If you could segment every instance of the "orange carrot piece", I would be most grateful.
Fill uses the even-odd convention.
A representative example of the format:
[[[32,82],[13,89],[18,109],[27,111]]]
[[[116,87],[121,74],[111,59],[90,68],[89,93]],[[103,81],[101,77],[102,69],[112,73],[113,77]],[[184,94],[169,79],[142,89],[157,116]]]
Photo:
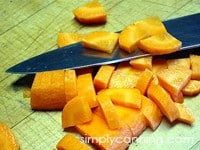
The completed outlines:
[[[76,74],[75,70],[66,70],[65,73],[65,79],[64,77],[65,83],[65,91],[66,99],[66,103],[73,98],[78,95],[77,86],[76,82],[77,80]]]
[[[170,94],[173,101],[177,103],[183,103],[184,102],[184,98],[182,90],[178,95],[172,94]]]
[[[63,70],[59,70],[57,71],[53,71],[37,73],[34,79],[31,89],[31,107],[32,109],[41,110],[56,110],[61,109],[65,106],[66,102],[65,88],[65,84],[64,80],[65,76],[65,72]]]
[[[111,32],[105,31],[96,31],[89,33],[84,36],[82,40],[82,43],[84,47],[100,51],[108,53],[112,53],[117,44],[118,40],[118,33]]]
[[[20,147],[18,142],[15,136],[9,127],[5,124],[1,122],[0,123],[0,149],[3,150],[20,150]]]
[[[57,43],[58,47],[63,47],[74,43],[79,42],[82,40],[82,34],[74,33],[58,33]]]
[[[99,94],[98,96],[97,94],[97,99],[99,103],[99,105],[103,113],[107,123],[110,129],[119,129],[121,125],[120,124],[120,120],[118,115],[111,100],[109,96],[101,94]]]
[[[144,96],[141,97],[142,101],[142,105],[141,110],[147,120],[148,124],[152,130],[155,130],[160,124],[162,120],[162,116],[163,116],[158,107],[153,101],[148,98]]]
[[[86,3],[73,10],[73,14],[74,14],[76,19],[81,23],[86,24],[98,24],[105,23],[106,21],[107,15],[105,10],[102,5],[98,1],[94,0],[93,1]]]
[[[113,73],[110,79],[110,81],[108,85],[108,88],[134,88],[136,84],[140,74],[143,71],[135,69],[127,62],[123,62],[125,63],[120,63],[117,68]]]
[[[66,134],[57,144],[56,146],[57,150],[91,150],[93,149],[86,144],[80,141],[78,138],[71,134]]]
[[[128,138],[128,139],[131,138],[132,135],[130,130],[128,126],[123,126],[122,128],[114,130],[109,129],[105,120],[97,115],[93,113],[92,119],[93,120],[89,122],[81,125],[77,125],[76,127],[80,133],[81,134],[87,138],[90,142],[90,143],[94,144],[99,148],[103,150],[123,150],[125,149],[130,145],[124,140]],[[121,142],[117,141],[121,138]]]
[[[173,69],[177,68],[177,67],[190,69],[190,59],[188,58],[181,58],[177,59],[171,59],[167,60],[167,61],[168,68],[175,68]]]
[[[176,103],[175,104],[179,111],[180,116],[179,116],[178,120],[186,123],[191,125],[195,120],[193,115],[189,109],[184,105],[184,104]]]
[[[101,94],[110,96],[111,99],[114,104],[122,105],[123,106],[133,108],[140,108],[141,106],[141,94],[139,90],[135,88],[111,88],[113,89],[108,89],[102,90],[97,94]]]
[[[87,97],[87,100],[91,108],[95,107],[99,104],[98,103],[96,99],[96,93],[94,88],[93,81],[91,73],[87,73],[87,74],[78,75],[77,80],[77,85],[78,95]]]
[[[200,81],[198,80],[190,80],[186,86],[182,89],[183,95],[188,96],[192,96],[196,95],[200,93]]]
[[[115,66],[113,65],[104,65],[100,67],[97,73],[94,78],[94,85],[96,90],[99,91],[99,90],[107,88],[111,77],[113,72],[115,68]]]
[[[92,120],[92,112],[88,103],[87,98],[88,97],[80,96],[76,96],[67,103],[64,108],[62,112],[62,127],[65,128],[71,127],[76,125],[85,123],[91,120]]]
[[[166,33],[167,31],[164,25],[161,21],[160,18],[156,17],[148,17],[150,18],[146,18],[142,20],[136,21],[134,24],[142,29],[146,30],[151,36],[154,35],[160,34],[162,33]]]
[[[156,73],[160,71],[160,70],[167,69],[167,61],[164,59],[156,59],[152,61],[152,71],[154,74],[158,74]]]
[[[145,38],[148,37],[148,33],[143,29],[139,28],[139,27],[132,24],[130,25],[128,25],[119,35],[119,47],[123,50],[129,53],[130,53],[137,49],[137,44],[140,40]]]
[[[129,61],[131,62],[129,62],[132,67],[136,69],[143,70],[147,69],[152,70],[152,56],[149,56],[140,58],[134,59]]]
[[[134,109],[126,107],[121,106],[119,105],[115,105],[115,108],[122,122],[123,122],[128,125],[132,133],[132,137],[137,137],[146,129],[147,125],[147,121],[145,117],[142,112],[138,109]]]
[[[153,73],[148,69],[144,69],[146,70],[142,72],[136,84],[136,88],[140,90],[141,94],[145,95],[148,87],[153,77]]]
[[[160,85],[152,84],[151,84],[148,89],[147,94],[149,98],[155,102],[163,114],[168,118],[170,122],[172,122],[177,119],[180,115],[178,110],[170,96]]]
[[[186,84],[187,86],[187,84],[191,78],[191,70],[182,68],[176,68],[176,70],[175,71],[172,67],[171,69],[165,69],[158,72],[157,75],[158,78],[160,83],[167,91],[173,95],[174,95],[178,96],[181,91]]]
[[[199,55],[195,55],[191,54],[190,57],[191,64],[192,76],[191,78],[195,80],[200,80],[200,56]]]
[[[162,34],[154,35],[150,37],[140,40],[138,44],[138,47],[146,52],[150,53],[151,54],[157,55],[168,54],[176,51],[180,49],[182,45],[182,42],[177,39],[168,33],[164,33]]]

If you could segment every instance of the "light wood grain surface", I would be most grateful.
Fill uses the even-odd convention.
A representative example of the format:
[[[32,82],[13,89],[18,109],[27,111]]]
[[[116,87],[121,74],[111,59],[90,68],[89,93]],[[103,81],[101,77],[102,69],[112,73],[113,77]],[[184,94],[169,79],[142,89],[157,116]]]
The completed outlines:
[[[20,144],[22,150],[29,150],[34,149],[41,150],[51,150],[55,148],[56,144],[65,133],[61,126],[61,112],[46,112],[34,111],[30,109],[29,99],[23,98],[22,87],[26,83],[30,83],[30,77],[23,75],[9,74],[5,72],[6,69],[19,62],[46,51],[56,48],[57,33],[62,31],[65,32],[73,32],[84,33],[96,30],[118,31],[122,29],[128,24],[140,19],[150,16],[158,16],[163,20],[174,18],[200,12],[200,0],[112,0],[100,0],[108,13],[108,20],[105,25],[97,26],[83,26],[76,22],[72,13],[73,9],[86,2],[86,0],[6,0],[0,0],[0,7],[0,80],[0,121],[6,123],[12,130],[16,136]],[[194,125],[190,126],[181,123],[171,126],[165,119],[159,128],[154,132],[148,129],[137,139],[137,141],[132,143],[129,149],[176,149],[181,149],[185,150],[192,149],[198,149],[200,146],[200,95],[192,98],[186,98],[185,103],[192,111],[196,119]]]

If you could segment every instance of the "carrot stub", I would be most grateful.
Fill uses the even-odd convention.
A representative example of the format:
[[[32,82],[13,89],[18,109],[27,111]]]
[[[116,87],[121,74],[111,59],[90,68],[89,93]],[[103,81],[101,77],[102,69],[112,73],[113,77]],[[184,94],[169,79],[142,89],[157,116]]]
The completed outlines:
[[[65,71],[63,70],[59,70],[57,71],[53,71],[37,73],[34,79],[31,89],[31,107],[32,109],[45,110],[55,110],[62,109],[66,103],[65,86],[65,81],[64,83],[65,75]]]
[[[199,94],[200,92],[200,81],[198,80],[190,80],[188,83],[182,90],[183,95],[189,96],[193,96]]]
[[[91,150],[93,149],[86,144],[80,141],[78,138],[71,134],[66,134],[57,144],[56,146],[57,150],[73,150],[71,149],[76,150]]]
[[[200,56],[199,55],[195,55],[191,54],[190,57],[191,65],[192,75],[192,79],[196,80],[200,80]]]
[[[132,67],[133,65],[133,68],[141,70],[149,69],[150,71],[152,68],[152,56],[149,56],[145,57],[134,59],[129,62]]]

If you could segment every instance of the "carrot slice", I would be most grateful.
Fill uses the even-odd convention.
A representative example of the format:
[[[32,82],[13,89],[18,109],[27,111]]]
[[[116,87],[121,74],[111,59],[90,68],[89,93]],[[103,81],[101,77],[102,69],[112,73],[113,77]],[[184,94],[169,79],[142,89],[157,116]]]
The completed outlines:
[[[142,29],[146,30],[151,36],[154,35],[160,34],[162,33],[166,33],[167,31],[164,25],[161,21],[159,17],[151,17],[138,21],[137,20],[134,24]]]
[[[154,35],[148,38],[146,38],[142,40],[138,43],[138,47],[143,50],[151,54],[158,55],[171,53],[176,51],[179,50],[182,45],[182,42],[177,39],[168,33],[162,33],[164,34],[160,34]]]
[[[97,94],[97,99],[99,103],[101,109],[103,113],[107,123],[110,129],[119,129],[120,127],[120,120],[118,115],[111,100],[109,96],[101,94],[99,94],[98,96]]]
[[[73,98],[78,95],[77,86],[76,82],[77,80],[76,74],[75,70],[66,70],[65,73],[65,79],[64,77],[65,83],[65,91],[66,99],[66,103]]]
[[[107,88],[111,77],[113,72],[115,68],[115,66],[113,65],[104,65],[100,67],[97,73],[94,78],[94,85],[96,90],[99,91],[99,90]]]
[[[114,130],[109,129],[105,120],[97,115],[93,113],[92,119],[93,120],[89,122],[84,124],[78,125],[76,127],[80,133],[81,134],[84,136],[86,136],[86,139],[97,146],[99,148],[105,150],[107,149],[112,150],[122,150],[126,149],[129,145],[126,141],[125,139],[130,139],[132,135],[130,130],[128,126],[123,126],[122,128]],[[120,138],[121,142],[118,141]]]
[[[191,65],[192,75],[192,79],[196,80],[200,80],[200,56],[199,55],[195,55],[191,54],[190,57]]]
[[[57,42],[58,47],[63,47],[77,42],[81,41],[82,38],[82,34],[74,33],[58,33]]]
[[[160,85],[152,84],[151,84],[148,89],[147,93],[149,98],[155,102],[163,114],[168,118],[170,122],[172,122],[177,119],[180,115],[178,110],[170,96]]]
[[[180,116],[179,116],[178,120],[186,123],[191,125],[195,120],[192,113],[191,112],[184,104],[175,103],[175,104],[179,111]]]
[[[145,95],[148,87],[153,77],[153,73],[148,69],[144,69],[146,70],[142,72],[136,84],[136,88],[140,90],[141,94]]]
[[[132,133],[132,137],[136,138],[137,137],[146,129],[147,125],[147,121],[145,117],[142,112],[138,109],[134,109],[126,107],[121,106],[119,105],[115,105],[115,108],[122,122],[123,122],[128,125]]]
[[[114,104],[122,105],[123,106],[133,108],[140,108],[141,106],[141,94],[139,90],[135,88],[111,88],[113,89],[108,89],[102,90],[97,94],[101,94],[110,96],[111,99]]]
[[[91,108],[98,106],[98,103],[96,99],[96,92],[94,88],[93,81],[91,73],[87,73],[87,74],[78,75],[77,80],[77,85],[78,95],[87,97],[87,100]]]
[[[143,71],[135,69],[127,62],[122,62],[124,63],[120,63],[117,68],[113,73],[110,79],[108,86],[108,88],[134,88],[136,84],[140,74]]]
[[[172,67],[172,69],[166,69],[162,70],[157,73],[157,76],[161,85],[169,92],[173,95],[174,95],[178,96],[181,91],[186,84],[188,83],[191,78],[191,70],[182,68],[176,68],[176,70],[175,71]]]
[[[136,50],[137,46],[136,46],[137,44],[140,40],[145,38],[148,37],[148,33],[144,30],[138,27],[139,26],[132,25],[130,25],[126,27],[119,35],[119,47],[123,50],[129,53],[134,52],[132,51]]]
[[[59,70],[57,71],[53,71],[37,73],[34,79],[31,89],[31,107],[32,109],[43,110],[56,110],[61,109],[65,106],[66,102],[65,88],[65,84],[64,80],[65,76],[65,71],[63,70]]]
[[[86,3],[73,10],[73,14],[74,14],[76,19],[81,23],[86,24],[96,24],[105,23],[106,21],[107,15],[105,10],[102,5],[98,1],[94,0],[93,1]]]
[[[162,113],[161,113],[159,108],[158,107],[153,101],[148,98],[144,96],[141,97],[142,101],[142,105],[141,110],[148,122],[148,125],[152,128],[150,129],[155,130],[160,124],[162,120]]]
[[[177,68],[177,67],[190,69],[190,59],[188,58],[181,58],[177,59],[171,59],[167,60],[167,61],[168,68],[175,68],[173,69]]]
[[[5,124],[1,122],[0,123],[0,149],[5,150],[19,150],[20,148],[19,144],[15,136],[9,127]]]
[[[147,69],[151,70],[152,68],[152,56],[148,56],[146,57],[139,58],[135,59],[129,61],[131,62],[129,62],[132,67],[136,69],[143,70]]]
[[[196,95],[200,93],[200,81],[198,80],[190,80],[186,86],[182,89],[183,95],[188,96],[192,96]]]
[[[108,53],[112,53],[118,41],[118,34],[116,33],[105,31],[95,31],[90,33],[89,33],[84,36],[82,40],[83,46],[89,48],[100,51]]]
[[[71,134],[66,134],[57,144],[56,146],[57,150],[73,150],[71,149],[76,150],[91,150],[93,149],[86,144],[80,141],[78,138]]]
[[[87,97],[81,96],[76,96],[66,104],[62,112],[62,127],[65,128],[66,128],[80,124],[86,123],[87,122],[91,120],[92,120],[92,112],[89,105],[87,101]]]

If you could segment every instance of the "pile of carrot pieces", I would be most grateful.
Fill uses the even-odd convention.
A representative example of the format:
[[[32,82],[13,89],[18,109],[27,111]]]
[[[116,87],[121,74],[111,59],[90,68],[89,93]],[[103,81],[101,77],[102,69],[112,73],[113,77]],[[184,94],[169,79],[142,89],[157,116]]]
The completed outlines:
[[[167,118],[171,123],[178,122],[183,122],[191,125],[195,120],[191,112],[184,104],[184,96],[193,96],[200,93],[200,56],[192,54],[188,58],[170,59],[155,59],[151,56],[135,59],[128,62],[123,62],[118,64],[98,66],[100,68],[88,68],[73,70],[61,70],[37,73],[32,84],[30,95],[31,103],[31,108],[35,110],[62,110],[62,128],[66,130],[71,127],[76,129],[87,141],[84,141],[72,134],[68,133],[59,141],[56,147],[59,150],[77,149],[88,150],[92,149],[88,142],[100,149],[111,150],[123,150],[127,148],[132,140],[137,138],[148,127],[155,131],[158,128],[163,118]],[[156,55],[165,54],[177,51],[181,46],[181,42],[167,32],[167,30],[159,18],[153,17],[139,21],[127,26],[121,33],[115,33],[104,31],[97,31],[83,35],[76,33],[58,33],[58,46],[61,47],[77,42],[82,42],[84,47],[102,51],[108,53],[112,53],[118,43],[120,49],[130,53],[139,48],[149,53]],[[102,7],[96,0],[92,2],[74,10],[74,15],[78,21],[85,24],[96,23],[106,23],[106,14]],[[98,14],[96,18],[87,14],[89,7],[93,7],[92,11]],[[128,143],[126,139],[130,139]]]

